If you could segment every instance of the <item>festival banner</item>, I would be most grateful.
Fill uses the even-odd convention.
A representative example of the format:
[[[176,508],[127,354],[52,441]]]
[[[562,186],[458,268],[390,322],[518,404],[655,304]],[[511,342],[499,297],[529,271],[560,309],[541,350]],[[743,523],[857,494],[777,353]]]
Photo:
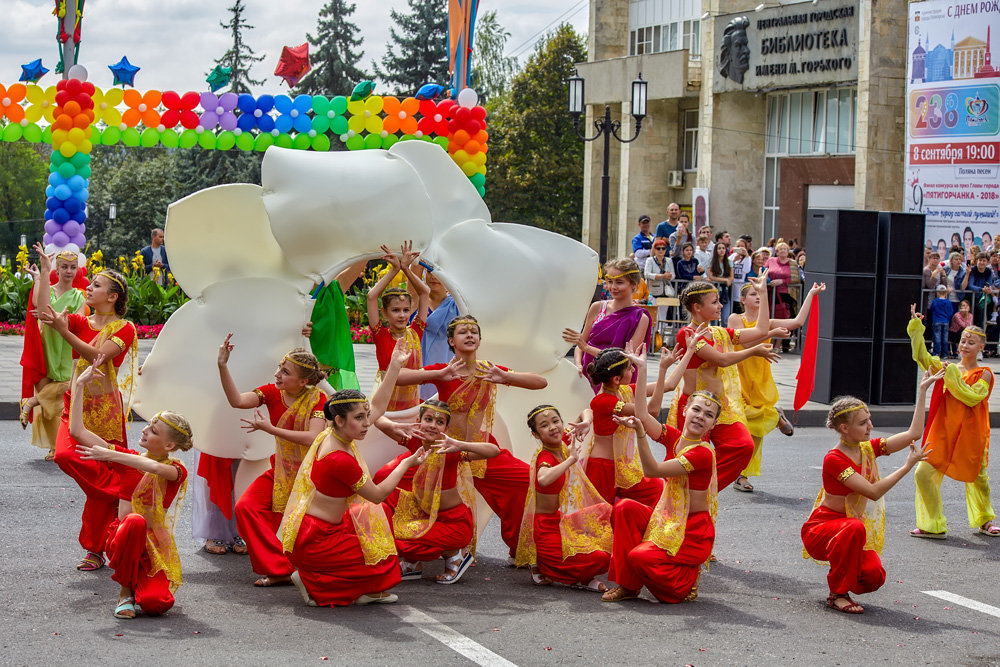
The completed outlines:
[[[1000,59],[995,67],[992,63],[992,49],[997,47],[1000,58],[1000,2],[989,0],[966,2],[958,0],[933,0],[909,4],[907,71],[905,211],[926,214],[925,242],[942,253],[943,261],[952,245],[962,246],[967,256],[972,246],[989,247],[1000,228],[1000,77]]]

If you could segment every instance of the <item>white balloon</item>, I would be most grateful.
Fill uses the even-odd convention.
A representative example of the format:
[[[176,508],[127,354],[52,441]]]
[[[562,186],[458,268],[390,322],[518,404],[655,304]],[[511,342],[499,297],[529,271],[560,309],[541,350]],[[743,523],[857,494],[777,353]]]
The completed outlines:
[[[88,71],[83,65],[75,64],[68,69],[68,77],[71,79],[76,79],[80,81],[86,81],[88,77]]]
[[[464,88],[457,94],[457,101],[460,106],[470,108],[477,106],[478,102],[478,94],[473,88]]]

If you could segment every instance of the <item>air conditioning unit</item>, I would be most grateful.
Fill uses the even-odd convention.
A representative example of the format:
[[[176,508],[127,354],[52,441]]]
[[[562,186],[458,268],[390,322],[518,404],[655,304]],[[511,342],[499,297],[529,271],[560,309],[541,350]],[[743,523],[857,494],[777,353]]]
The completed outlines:
[[[683,187],[684,183],[684,172],[679,170],[674,171],[668,171],[667,183],[668,187],[679,188]]]

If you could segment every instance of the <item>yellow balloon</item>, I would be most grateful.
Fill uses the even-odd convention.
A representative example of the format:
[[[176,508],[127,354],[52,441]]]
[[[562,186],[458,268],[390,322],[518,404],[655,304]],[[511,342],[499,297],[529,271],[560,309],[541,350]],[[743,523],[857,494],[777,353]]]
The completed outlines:
[[[365,102],[362,100],[357,100],[355,101],[348,101],[347,108],[347,113],[354,116],[363,115],[365,108]]]
[[[74,127],[68,131],[67,136],[67,140],[74,144],[79,145],[82,141],[86,139],[86,135],[84,131],[80,128]]]
[[[366,118],[362,115],[353,115],[348,120],[348,129],[353,131],[357,134],[361,134],[364,130],[366,125]]]
[[[52,144],[55,146],[60,146],[67,141],[67,134],[68,134],[66,130],[52,130]]]
[[[78,146],[78,152],[86,154],[91,154],[93,145],[91,141],[85,138]]]
[[[483,174],[481,175],[485,176],[487,170],[485,165],[484,165],[479,167],[475,170],[477,174],[478,173]]]
[[[380,113],[383,109],[384,101],[382,96],[370,96],[364,103],[365,110],[370,112],[373,115]]]
[[[44,98],[44,91],[40,86],[32,84],[27,86],[26,91],[26,99],[33,105],[39,105]]]
[[[373,114],[373,115],[365,119],[365,130],[370,134],[380,134],[383,129],[383,121],[381,117]]]
[[[59,146],[59,151],[65,158],[69,158],[73,156],[77,151],[76,146],[69,142],[64,142]]]
[[[487,158],[486,154],[478,151],[475,155],[471,156],[471,160],[478,166],[482,166],[486,164],[486,160]]]
[[[466,176],[470,177],[477,172],[477,167],[475,163],[470,160],[465,162],[461,165],[461,169]]]
[[[453,155],[453,159],[457,164],[461,165],[470,160],[471,156],[463,149],[458,149]]]

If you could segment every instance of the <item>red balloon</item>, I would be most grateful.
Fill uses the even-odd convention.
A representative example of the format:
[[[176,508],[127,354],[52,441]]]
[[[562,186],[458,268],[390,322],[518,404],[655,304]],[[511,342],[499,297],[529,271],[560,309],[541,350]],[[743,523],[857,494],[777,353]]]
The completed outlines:
[[[480,106],[476,106],[471,109],[471,114],[472,118],[478,121],[484,120],[486,116],[486,111],[484,107]]]
[[[63,106],[73,98],[66,90],[62,90],[57,93],[55,99],[57,105],[61,107]]]
[[[449,98],[441,101],[438,105],[439,112],[445,113],[449,117],[453,112],[456,105],[455,101]]]
[[[199,125],[199,116],[192,111],[186,109],[181,115],[181,125],[187,129],[193,129]]]
[[[174,91],[164,91],[162,94],[162,104],[169,109],[177,109],[180,105],[180,96]]]
[[[83,82],[82,87],[82,91],[88,95],[88,96],[92,96],[95,92],[95,87],[93,83],[86,81],[88,82]]]
[[[422,132],[425,136],[429,135],[433,133],[435,127],[435,123],[431,117],[423,117],[418,122],[418,131]]]
[[[82,110],[94,109],[94,103],[92,97],[83,93],[82,93],[76,97],[75,100],[79,105]]]
[[[474,135],[482,128],[482,124],[477,120],[471,119],[465,124],[465,128],[470,135]]]
[[[453,117],[459,121],[463,126],[466,124],[471,117],[471,113],[469,109],[464,107],[460,107],[453,113]]]
[[[57,91],[61,91],[65,89],[67,84],[68,80],[62,79],[58,80],[56,86]]]
[[[436,103],[432,100],[420,100],[419,109],[420,114],[426,117],[432,117],[438,112]]]
[[[72,95],[76,95],[81,92],[82,86],[82,82],[76,79],[70,79],[67,81],[66,90]]]
[[[200,103],[200,95],[192,90],[183,95],[181,102],[184,109],[188,110],[192,110]]]
[[[461,125],[456,119],[452,119],[447,122],[447,126],[449,133],[453,134],[461,129]]]

